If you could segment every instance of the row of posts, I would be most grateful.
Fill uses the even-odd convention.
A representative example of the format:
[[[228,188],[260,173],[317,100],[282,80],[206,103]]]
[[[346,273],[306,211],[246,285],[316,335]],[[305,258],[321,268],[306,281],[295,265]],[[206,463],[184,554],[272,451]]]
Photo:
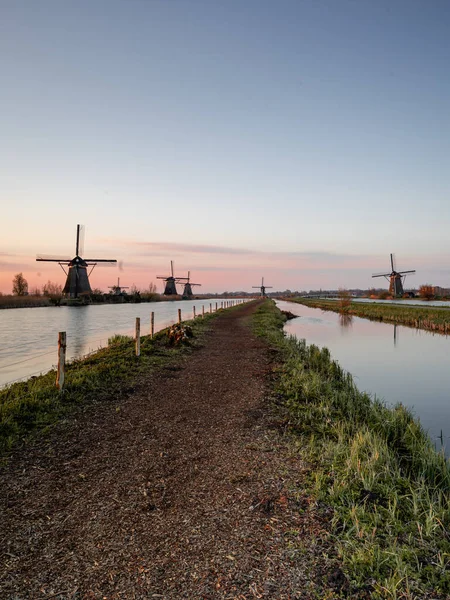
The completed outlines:
[[[67,341],[66,332],[59,332],[58,339],[58,360],[56,380],[56,387],[60,390],[64,389],[66,355]],[[141,344],[140,321],[140,317],[136,317],[135,330],[135,353],[138,358],[140,356]],[[227,300],[220,302],[220,309],[228,308],[243,302],[243,300]],[[151,312],[150,327],[150,337],[153,338],[154,334],[154,312]],[[182,313],[180,307],[178,310],[178,323],[182,324]],[[197,318],[196,311],[196,307],[193,305],[193,318]],[[213,313],[213,304],[210,302],[209,309],[209,313]],[[202,316],[205,316],[205,305],[202,305]],[[219,310],[218,301],[215,304],[215,311]]]

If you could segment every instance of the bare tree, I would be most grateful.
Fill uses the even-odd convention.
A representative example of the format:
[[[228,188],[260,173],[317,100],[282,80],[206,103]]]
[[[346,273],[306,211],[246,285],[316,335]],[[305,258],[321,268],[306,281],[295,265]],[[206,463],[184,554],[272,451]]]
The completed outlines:
[[[28,294],[28,281],[24,278],[23,273],[19,273],[14,276],[13,281],[13,290],[12,288],[13,295],[23,296]]]
[[[62,296],[62,286],[49,280],[43,287],[43,292],[45,296],[52,297],[58,297]]]
[[[434,287],[430,284],[424,284],[420,286],[419,291],[419,295],[425,299],[425,300],[429,300],[433,299],[435,295],[434,291]]]

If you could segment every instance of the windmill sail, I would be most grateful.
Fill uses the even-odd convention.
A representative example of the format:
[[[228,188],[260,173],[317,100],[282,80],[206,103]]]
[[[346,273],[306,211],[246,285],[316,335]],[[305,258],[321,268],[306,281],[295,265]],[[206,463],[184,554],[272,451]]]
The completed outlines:
[[[403,280],[406,276],[406,274],[415,273],[415,270],[396,271],[395,258],[393,254],[390,254],[391,272],[389,273],[377,273],[372,275],[372,277],[385,277],[389,282],[389,294],[395,297],[399,297],[403,296],[404,292],[403,285]]]
[[[184,281],[188,278],[178,277],[174,277],[174,268],[173,261],[169,261],[171,262],[171,274],[167,277],[161,276],[157,276],[157,279],[161,279],[165,281],[164,295],[177,295],[176,283],[179,282]]]
[[[83,259],[82,256],[84,253],[84,227],[78,224],[77,227],[75,256],[72,260],[64,257],[53,257],[38,256],[35,260],[40,261],[58,262],[63,269],[67,276],[63,292],[71,298],[76,298],[80,296],[89,296],[92,292],[89,280],[89,275],[86,269],[90,266],[92,267],[91,272],[97,263],[117,263],[117,259]],[[63,264],[68,268],[68,272],[65,271]]]

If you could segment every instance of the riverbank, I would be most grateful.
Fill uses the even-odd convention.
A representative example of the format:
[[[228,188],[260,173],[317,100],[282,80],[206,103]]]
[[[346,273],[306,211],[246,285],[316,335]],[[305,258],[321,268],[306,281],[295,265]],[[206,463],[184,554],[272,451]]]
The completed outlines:
[[[0,596],[28,599],[161,598],[172,600],[183,598],[296,598],[333,597],[346,584],[334,552],[323,512],[302,489],[293,490],[302,476],[303,462],[291,447],[268,404],[274,356],[266,341],[254,337],[248,327],[259,301],[230,309],[209,320],[200,345],[175,363],[163,361],[111,395],[99,399],[95,388],[81,409],[22,448],[17,448],[0,471],[0,523],[1,539]],[[308,543],[309,552],[301,556],[292,545],[299,538]]]
[[[209,324],[219,313],[205,313],[203,317],[185,321],[192,331],[192,337],[187,344],[172,347],[167,337],[168,328],[158,331],[152,339],[149,335],[141,336],[141,355],[138,359],[135,355],[135,341],[129,336],[112,336],[107,346],[85,358],[73,360],[66,365],[66,379],[64,393],[60,394],[55,385],[56,372],[53,368],[45,374],[12,384],[4,388],[0,388],[0,454],[10,449],[19,441],[35,431],[44,430],[62,418],[79,405],[91,401],[96,402],[125,393],[126,389],[132,389],[134,380],[142,373],[146,373],[163,365],[168,366],[174,361],[180,360],[200,344]]]
[[[339,557],[343,560],[346,576],[360,589],[369,589],[371,598],[448,598],[450,594],[450,537],[450,467],[442,454],[437,454],[426,434],[408,410],[400,405],[392,409],[358,391],[351,376],[332,360],[328,351],[282,335],[280,316],[274,307],[266,304],[257,311],[256,331],[278,349],[282,358],[276,385],[280,410],[285,416],[285,425],[309,469],[308,488],[317,501],[326,505],[331,511],[332,531]]]
[[[376,303],[370,304],[352,302],[342,307],[339,300],[319,300],[292,298],[286,298],[286,301],[292,302],[310,307],[342,314],[350,315],[377,321],[403,325],[447,335],[450,333],[450,311],[446,308],[433,308],[425,306],[419,306],[407,305],[403,306],[390,304],[386,305]]]
[[[398,598],[445,599],[450,593],[448,562],[450,557],[449,468],[442,456],[437,455],[423,431],[403,407],[390,410],[357,390],[352,380],[330,357],[328,352],[283,336],[285,318],[272,302],[258,300],[195,321],[191,345],[178,349],[168,348],[165,336],[148,353],[142,370],[132,352],[116,346],[80,366],[92,379],[83,379],[83,371],[73,373],[73,386],[80,376],[79,396],[73,395],[74,407],[56,424],[14,451],[0,470],[0,513],[1,549],[0,594],[6,597],[71,599],[80,598],[200,598],[355,599]]]

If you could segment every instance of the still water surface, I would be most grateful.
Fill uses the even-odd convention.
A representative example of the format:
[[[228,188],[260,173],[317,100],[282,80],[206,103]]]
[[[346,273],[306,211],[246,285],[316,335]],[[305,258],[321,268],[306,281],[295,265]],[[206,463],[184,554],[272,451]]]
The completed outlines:
[[[67,359],[83,356],[107,344],[108,338],[115,334],[134,335],[136,317],[141,317],[141,335],[147,335],[150,331],[150,320],[151,312],[155,312],[155,332],[177,321],[179,307],[182,311],[182,320],[191,319],[195,305],[197,314],[201,314],[203,305],[208,313],[211,303],[214,312],[217,299],[188,300],[152,303],[91,305],[76,307],[47,307],[0,310],[0,387],[13,381],[50,370],[57,362],[57,348],[58,332],[63,331],[67,332]],[[217,302],[219,308],[222,299]]]
[[[440,438],[442,432],[444,445],[448,454],[450,450],[450,339],[446,336],[402,326],[376,322],[356,317],[345,324],[339,314],[306,307],[298,304],[280,301],[276,304],[283,310],[288,310],[300,317],[286,322],[285,331],[310,344],[328,348],[332,355],[344,369],[352,374],[358,388],[391,404],[400,402],[411,408],[438,447],[441,445]]]

